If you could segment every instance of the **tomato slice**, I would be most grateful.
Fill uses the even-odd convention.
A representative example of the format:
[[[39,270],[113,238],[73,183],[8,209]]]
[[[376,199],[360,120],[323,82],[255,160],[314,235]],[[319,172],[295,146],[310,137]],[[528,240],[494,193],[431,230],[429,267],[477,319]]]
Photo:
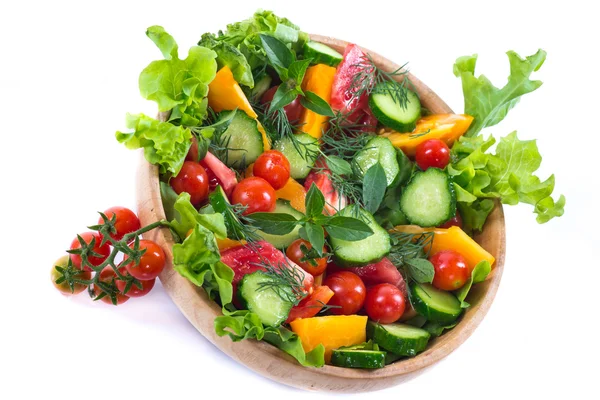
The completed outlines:
[[[359,97],[355,96],[356,92],[356,87],[353,91],[353,83],[356,79],[356,75],[362,72],[370,72],[365,70],[369,67],[365,64],[366,56],[359,46],[352,44],[346,46],[342,62],[338,65],[336,73],[333,81],[331,97],[331,107],[335,110],[350,115],[349,120],[355,121],[361,116],[361,112],[355,112],[368,108],[368,95],[366,91]]]
[[[299,318],[307,318],[314,317],[329,301],[333,297],[334,293],[328,286],[318,286],[311,295],[302,300],[298,305],[292,308],[288,317],[286,324]]]
[[[326,202],[323,213],[327,215],[333,215],[337,213],[337,211],[343,209],[347,204],[347,200],[344,196],[340,196],[336,189],[334,187],[330,177],[331,172],[328,168],[326,161],[322,158],[319,158],[315,164],[316,169],[311,171],[305,180],[304,185],[305,189],[308,191],[313,183],[314,183],[323,194]]]
[[[207,152],[205,157],[200,163],[207,171],[210,181],[211,174],[216,178],[221,185],[228,196],[229,196],[233,189],[237,184],[237,178],[235,172],[228,167],[215,156],[211,153]]]

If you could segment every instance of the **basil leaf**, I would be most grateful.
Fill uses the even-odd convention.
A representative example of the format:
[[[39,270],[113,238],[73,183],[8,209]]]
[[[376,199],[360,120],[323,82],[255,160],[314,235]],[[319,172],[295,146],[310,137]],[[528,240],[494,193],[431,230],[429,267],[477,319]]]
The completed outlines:
[[[474,283],[478,283],[484,281],[491,271],[491,264],[486,260],[482,260],[475,266],[473,270],[471,275],[463,287],[454,292],[458,299],[461,303],[461,308],[468,308],[470,305],[465,300],[471,288]]]
[[[356,241],[364,239],[372,235],[374,233],[367,224],[360,220],[352,217],[333,216],[324,223],[325,229],[331,237],[342,240],[351,241]]]
[[[291,50],[280,40],[272,36],[264,34],[260,34],[261,42],[270,63],[283,79],[283,75],[287,75],[287,70],[294,60],[294,56]]]
[[[316,250],[320,257],[322,254],[323,247],[325,243],[324,231],[323,227],[315,224],[307,223],[303,227],[305,231],[307,240],[309,241],[312,246],[312,248]]]
[[[249,215],[248,218],[252,220],[254,226],[255,226],[262,231],[268,234],[277,235],[284,235],[289,233],[294,229],[298,222],[298,221],[294,216],[283,213],[273,213],[257,212]]]
[[[403,260],[406,265],[408,274],[416,281],[420,283],[432,283],[434,276],[435,271],[433,264],[429,260],[420,258],[411,258]]]
[[[302,84],[304,76],[309,65],[311,60],[309,59],[303,60],[293,61],[290,65],[288,69],[288,79],[293,79],[296,83],[296,88]]]
[[[323,194],[313,182],[307,193],[305,200],[305,204],[306,214],[308,218],[319,216],[322,214],[325,203],[325,199]]]
[[[365,208],[368,211],[373,214],[378,210],[383,200],[387,186],[387,180],[385,172],[382,166],[377,162],[366,171],[363,180],[363,196]]]
[[[282,83],[278,88],[274,95],[269,107],[270,110],[275,110],[280,109],[284,107],[294,101],[298,95],[297,91],[293,88],[289,88],[288,84]]]
[[[320,115],[331,117],[334,117],[334,113],[330,105],[322,98],[315,93],[310,91],[306,91],[304,96],[300,100],[301,104],[306,108]]]
[[[332,172],[337,175],[352,175],[353,173],[351,166],[349,162],[337,156],[332,155],[326,157],[327,165]]]

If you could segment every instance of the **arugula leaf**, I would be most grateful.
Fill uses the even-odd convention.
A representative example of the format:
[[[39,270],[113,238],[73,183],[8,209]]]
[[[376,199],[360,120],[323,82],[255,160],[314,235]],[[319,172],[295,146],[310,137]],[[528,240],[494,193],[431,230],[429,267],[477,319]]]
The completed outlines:
[[[303,98],[302,96],[300,100],[302,106],[320,115],[331,117],[335,116],[333,111],[331,107],[328,102],[315,93],[311,91],[306,91]],[[302,83],[302,80],[298,81]]]
[[[365,209],[373,214],[378,210],[383,200],[387,187],[387,180],[385,171],[378,161],[368,169],[364,175],[362,189]]]
[[[522,95],[532,92],[542,85],[542,81],[533,81],[529,79],[530,75],[541,67],[546,57],[546,52],[540,49],[534,54],[523,59],[514,51],[507,52],[510,64],[510,73],[507,84],[500,89],[496,88],[483,74],[478,77],[474,76],[477,55],[460,57],[456,61],[453,68],[455,76],[461,77],[464,96],[464,113],[473,116],[474,120],[465,136],[470,137],[477,135],[483,128],[493,126],[500,122],[517,103]]]
[[[227,230],[225,224],[223,215],[219,213],[205,214],[200,214],[191,203],[190,196],[187,192],[182,192],[176,200],[173,207],[175,219],[171,223],[172,227],[181,238],[185,238],[189,231],[199,224],[213,233],[217,238],[224,239],[227,237]]]
[[[314,182],[313,182],[310,187],[305,198],[305,204],[306,214],[308,218],[320,216],[322,214],[325,203],[325,199],[323,193],[318,188]]]
[[[323,225],[330,236],[337,239],[349,241],[358,241],[366,238],[372,235],[374,233],[367,224],[359,219],[350,217],[338,216],[333,216],[326,221]]]
[[[486,260],[482,260],[475,266],[473,270],[471,275],[463,287],[454,292],[461,303],[461,308],[467,308],[471,305],[465,301],[466,298],[473,284],[478,283],[484,281],[491,271],[491,264]]]
[[[435,272],[433,264],[429,260],[422,258],[404,258],[404,263],[407,267],[407,271],[414,280],[420,283],[432,283],[434,276]]]
[[[204,33],[197,45],[206,47],[215,51],[217,55],[217,60],[218,69],[220,69],[224,66],[228,66],[232,72],[234,77],[237,82],[250,88],[254,88],[254,78],[252,73],[252,69],[243,53],[236,46],[224,41],[218,41],[214,35],[210,33]]]
[[[133,115],[127,113],[126,122],[127,129],[133,129],[133,132],[116,132],[116,138],[118,142],[122,143],[129,149],[134,149],[143,148],[145,157],[152,164],[159,165],[161,175],[168,171],[175,175],[178,173],[182,166],[191,144],[191,140],[192,134],[190,130],[183,127],[174,125],[166,122],[161,122],[142,114]]]
[[[293,216],[289,214],[283,213],[257,212],[251,214],[248,216],[254,226],[266,233],[273,235],[284,235],[292,232],[298,223],[298,220]]]

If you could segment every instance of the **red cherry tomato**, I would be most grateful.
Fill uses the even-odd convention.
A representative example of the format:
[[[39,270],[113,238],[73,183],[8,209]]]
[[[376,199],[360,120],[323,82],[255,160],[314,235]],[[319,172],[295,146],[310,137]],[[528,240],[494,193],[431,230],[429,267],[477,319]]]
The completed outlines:
[[[297,96],[292,102],[284,107],[284,111],[289,121],[293,124],[299,122],[302,115],[303,107],[300,102],[300,96]],[[261,103],[266,104],[271,102],[279,86],[277,85],[267,90],[263,95],[261,99]]]
[[[327,257],[319,258],[315,258],[308,260],[305,259],[306,255],[302,249],[303,245],[305,246],[307,251],[313,248],[309,242],[302,239],[298,239],[293,242],[290,245],[286,250],[286,254],[288,258],[299,266],[305,271],[315,276],[321,275],[327,267]],[[325,252],[327,248],[323,247],[323,252]]]
[[[160,246],[154,242],[149,240],[139,240],[139,249],[146,249],[145,253],[141,256],[138,266],[131,262],[124,265],[128,273],[139,280],[151,280],[157,277],[163,270],[165,263],[165,256],[164,252]],[[134,248],[134,243],[130,244],[130,248]]]
[[[209,191],[209,181],[207,173],[203,166],[196,162],[189,161],[185,161],[180,171],[177,176],[173,177],[170,181],[171,186],[177,194],[184,192],[190,193],[190,201],[195,206],[199,206],[203,201],[207,199]]]
[[[100,255],[99,257],[93,256],[88,256],[88,262],[94,266],[98,266],[106,260],[110,254],[110,248],[108,244],[100,245],[102,240],[101,235],[96,232],[85,232],[79,235],[83,239],[85,243],[90,244],[95,239],[94,246],[92,250],[95,253]],[[82,260],[80,255],[70,254],[71,260],[74,266],[81,269]],[[82,247],[77,237],[71,243],[70,249],[78,249]],[[84,269],[86,271],[93,271],[87,264]]]
[[[443,224],[438,227],[441,228],[447,229],[453,226],[456,226],[462,229],[463,226],[463,222],[461,217],[458,211],[457,211],[454,217],[449,220]]]
[[[415,159],[418,166],[423,170],[433,167],[443,169],[446,167],[450,160],[450,151],[446,143],[438,139],[429,139],[418,145],[416,149]]]
[[[471,272],[464,257],[454,250],[445,250],[437,253],[430,257],[429,261],[433,264],[435,272],[432,284],[436,288],[449,291],[461,288],[467,281]]]
[[[100,276],[99,280],[108,284],[115,282],[116,275],[114,271],[111,266],[107,266],[100,272]],[[129,300],[129,297],[121,293],[116,294],[117,305],[121,304]],[[98,286],[94,284],[93,290],[96,297],[100,295],[104,291]],[[110,295],[106,295],[99,300],[104,301],[102,302],[113,305]]]
[[[357,313],[362,307],[364,303],[366,294],[366,289],[364,284],[358,275],[347,271],[340,271],[327,276],[323,283],[324,286],[328,286],[335,294],[327,304],[340,307],[335,307],[330,310],[333,314],[340,315],[351,315]]]
[[[280,151],[274,150],[270,150],[263,153],[258,157],[253,166],[253,175],[264,179],[276,190],[281,189],[287,182],[290,176],[290,164],[288,160]]]
[[[365,310],[369,318],[380,323],[385,324],[396,322],[404,313],[406,305],[405,299],[402,291],[392,284],[382,283],[368,289],[365,301]]]
[[[149,280],[138,280],[141,284],[142,288],[140,289],[134,282],[126,293],[124,292],[127,284],[126,281],[120,280],[116,280],[116,285],[119,291],[129,297],[140,297],[144,296],[151,291],[155,284],[156,279]],[[120,267],[119,272],[123,275],[129,275],[124,267]]]
[[[244,179],[235,186],[232,195],[232,203],[236,204],[240,204],[247,207],[243,214],[245,215],[257,212],[270,212],[274,210],[276,199],[276,193],[272,186],[265,180],[259,177],[250,177]]]
[[[110,221],[115,214],[116,218],[115,227],[117,232],[112,234],[111,237],[115,240],[121,240],[125,235],[138,230],[141,226],[139,219],[134,212],[127,208],[123,207],[115,206],[104,211],[104,213]],[[98,221],[99,224],[103,224],[104,220],[101,216]]]
[[[65,255],[54,262],[51,271],[51,279],[54,286],[59,291],[64,295],[70,296],[71,295],[75,295],[80,293],[87,288],[87,285],[79,283],[75,283],[73,286],[73,292],[70,287],[66,281],[60,283],[56,283],[57,280],[63,276],[55,267],[58,266],[63,268],[67,268],[69,256]],[[91,280],[91,272],[87,271],[82,271],[79,274],[78,272],[75,278],[83,280]]]

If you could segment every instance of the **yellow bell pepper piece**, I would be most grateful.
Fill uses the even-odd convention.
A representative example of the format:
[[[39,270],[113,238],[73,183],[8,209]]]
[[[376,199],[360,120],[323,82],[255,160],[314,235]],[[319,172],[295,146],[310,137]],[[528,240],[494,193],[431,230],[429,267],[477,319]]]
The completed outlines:
[[[414,131],[410,133],[401,133],[391,130],[384,129],[379,135],[389,138],[394,146],[403,150],[405,154],[411,157],[415,155],[416,147],[421,143],[430,139],[439,139],[444,141],[450,147],[461,136],[467,131],[473,120],[473,116],[458,114],[436,114],[424,117],[419,120]]]
[[[237,109],[245,111],[251,118],[257,119],[257,114],[253,109],[238,83],[235,80],[231,71],[228,66],[224,66],[217,73],[213,81],[209,84],[208,101],[209,106],[217,112]],[[258,120],[257,120],[258,128],[262,135],[264,148],[265,152],[270,149],[270,144],[264,129]]]
[[[453,226],[447,229],[437,228],[423,228],[413,225],[401,225],[393,228],[393,231],[416,234],[434,231],[434,237],[430,252],[432,255],[444,250],[454,250],[462,255],[465,259],[471,271],[479,261],[488,260],[493,267],[495,258],[459,227]]]
[[[347,316],[327,316],[297,319],[290,323],[293,332],[299,336],[304,350],[308,352],[312,350],[322,343],[325,348],[325,360],[329,362],[333,350],[343,346],[349,346],[359,344],[366,341],[366,332],[367,316],[351,315]]]
[[[303,91],[311,91],[318,95],[330,104],[333,80],[337,69],[323,64],[318,64],[307,69],[302,85]],[[327,125],[328,117],[320,115],[308,109],[304,109],[300,123],[300,130],[318,139],[322,136],[323,131],[327,129]]]
[[[246,240],[237,241],[239,240],[233,240],[228,238],[222,239],[216,238],[217,243],[219,251],[222,252],[230,248],[246,244]]]
[[[289,178],[286,184],[280,189],[276,191],[277,198],[278,198],[290,201],[290,205],[299,212],[306,213],[305,205],[306,191],[303,185],[302,185],[292,178]]]

